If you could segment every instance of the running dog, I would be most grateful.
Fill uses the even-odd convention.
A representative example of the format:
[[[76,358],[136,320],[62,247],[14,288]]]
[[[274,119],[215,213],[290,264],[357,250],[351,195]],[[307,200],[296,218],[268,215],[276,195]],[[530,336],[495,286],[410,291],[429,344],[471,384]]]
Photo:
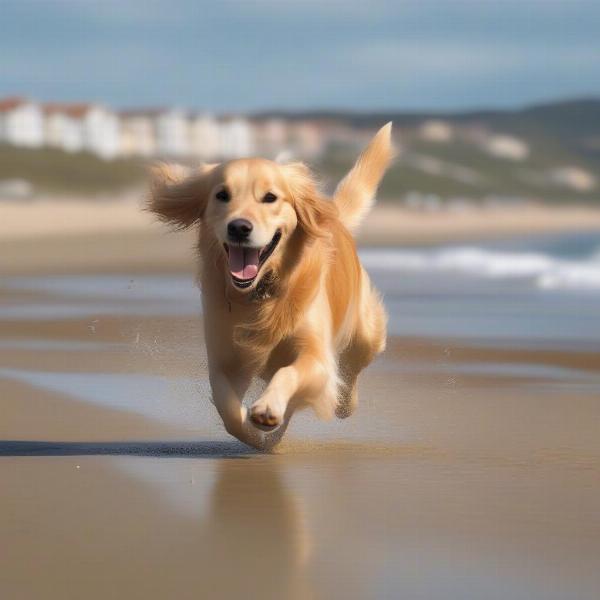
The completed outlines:
[[[155,166],[148,208],[164,221],[181,229],[198,227],[199,283],[201,287],[209,373],[213,400],[227,431],[248,445],[264,450],[272,448],[281,438],[295,409],[310,405],[321,418],[348,417],[357,406],[357,375],[386,347],[386,314],[381,300],[359,260],[352,234],[372,207],[379,183],[392,158],[391,122],[378,132],[330,198],[323,197],[309,168],[301,163],[282,164],[259,158],[242,159],[203,166],[193,172],[171,164]],[[250,382],[257,377],[267,382],[263,393],[248,409],[242,402]]]

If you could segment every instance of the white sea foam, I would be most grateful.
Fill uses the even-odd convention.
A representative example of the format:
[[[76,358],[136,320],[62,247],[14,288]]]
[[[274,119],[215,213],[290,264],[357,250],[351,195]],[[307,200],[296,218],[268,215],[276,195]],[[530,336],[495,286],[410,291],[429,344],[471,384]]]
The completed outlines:
[[[472,247],[448,247],[434,250],[370,249],[361,250],[360,255],[366,269],[395,271],[430,272],[454,272],[483,278],[510,279],[528,279],[538,288],[547,289],[600,290],[600,248],[584,259],[576,260],[556,257],[549,254],[534,252],[509,252]]]

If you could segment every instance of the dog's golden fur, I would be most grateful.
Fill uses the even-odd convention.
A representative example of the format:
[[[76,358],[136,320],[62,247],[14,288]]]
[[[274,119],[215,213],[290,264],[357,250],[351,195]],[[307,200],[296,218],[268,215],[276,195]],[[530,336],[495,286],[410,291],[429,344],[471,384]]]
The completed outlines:
[[[308,168],[301,163],[279,164],[262,159],[240,159],[217,165],[205,165],[194,172],[168,165],[156,166],[149,207],[158,217],[180,229],[198,225],[200,263],[199,282],[202,289],[206,338],[213,400],[228,431],[246,443],[265,450],[279,441],[295,408],[310,404],[322,418],[349,416],[357,404],[356,380],[359,373],[385,346],[385,313],[381,302],[358,258],[352,233],[371,206],[378,185],[391,159],[391,123],[381,129],[335,192],[333,201],[322,196]],[[227,224],[241,216],[254,225],[249,244],[263,249],[275,245],[250,284],[239,289],[228,265]],[[252,378],[261,376],[268,384],[263,394],[248,410],[241,401]],[[227,190],[227,201],[218,201],[218,190]],[[277,201],[262,201],[268,191]]]

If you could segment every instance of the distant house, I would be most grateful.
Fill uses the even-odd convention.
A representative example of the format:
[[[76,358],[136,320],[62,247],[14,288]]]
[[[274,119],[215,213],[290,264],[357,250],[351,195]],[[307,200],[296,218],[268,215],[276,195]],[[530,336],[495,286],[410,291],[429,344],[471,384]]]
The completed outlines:
[[[120,151],[123,156],[153,156],[157,154],[157,144],[156,129],[154,121],[155,115],[143,110],[129,110],[120,113],[120,133],[121,131]]]
[[[202,160],[212,160],[221,156],[221,137],[220,126],[217,120],[210,114],[203,113],[190,116],[189,122],[189,150],[191,155]]]
[[[589,172],[577,166],[565,166],[552,169],[549,174],[550,181],[562,187],[568,188],[578,192],[591,192],[596,186],[596,178]]]
[[[44,141],[44,133],[43,116],[41,107],[36,103],[26,99],[17,97],[13,97],[0,100],[0,142],[17,146],[30,147],[34,148],[43,146]]]
[[[57,148],[67,152],[80,152],[84,150],[84,133],[82,124],[80,119],[72,115],[67,105],[57,104],[48,104],[44,106],[44,128],[45,132],[44,136],[46,145],[53,148]]]
[[[182,157],[190,155],[190,145],[189,122],[187,116],[184,112],[177,109],[157,109],[150,112],[154,120],[156,140],[156,153],[162,156]]]
[[[87,151],[106,159],[111,159],[119,155],[121,147],[119,119],[114,112],[99,105],[91,104],[48,104],[44,106],[45,124],[45,141],[48,146],[56,147],[69,152]]]
[[[300,121],[289,125],[289,142],[293,151],[303,158],[314,158],[323,152],[326,144],[325,140],[326,134],[318,124],[310,121]]]
[[[423,122],[419,129],[419,134],[421,138],[427,141],[439,143],[451,142],[454,132],[451,124],[445,121],[433,119]]]
[[[524,141],[512,136],[498,134],[500,135],[492,135],[485,141],[483,146],[485,151],[496,157],[514,161],[524,161],[528,156],[530,151],[528,146]]]
[[[252,135],[255,147],[255,151],[262,156],[269,158],[274,158],[281,153],[291,150],[289,146],[289,133],[287,124],[283,119],[277,118],[256,118],[251,121]]]
[[[220,154],[221,158],[229,159],[252,156],[255,152],[255,148],[251,124],[246,119],[239,117],[226,117],[219,120],[220,130]]]
[[[89,151],[105,159],[110,159],[118,156],[120,149],[120,129],[118,116],[114,112],[99,105],[81,105],[78,109],[74,108],[74,113],[80,117],[83,123],[84,131],[84,147]]]
[[[281,118],[254,118],[251,123],[254,143],[254,152],[269,158],[275,158],[280,155],[290,153],[292,157],[305,158],[314,158],[322,152],[325,146],[325,131],[317,122],[310,120],[288,121]]]

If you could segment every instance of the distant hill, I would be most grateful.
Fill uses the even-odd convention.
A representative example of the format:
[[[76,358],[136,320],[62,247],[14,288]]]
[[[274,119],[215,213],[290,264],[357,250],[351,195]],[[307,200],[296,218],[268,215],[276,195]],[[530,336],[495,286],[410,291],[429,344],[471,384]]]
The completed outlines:
[[[389,121],[393,121],[400,151],[397,163],[386,179],[382,191],[382,196],[427,201],[454,199],[503,201],[524,199],[529,200],[594,202],[600,200],[600,99],[590,98],[541,104],[516,110],[485,110],[465,112],[388,112],[364,113],[341,111],[318,111],[299,113],[274,112],[262,114],[294,120],[309,119],[325,123],[336,122],[359,130],[374,129]],[[331,152],[321,161],[332,182],[348,168],[351,158],[348,152]]]
[[[313,111],[270,111],[258,113],[254,116],[267,117],[278,117],[291,120],[336,120],[360,128],[371,128],[390,121],[401,127],[413,126],[427,120],[437,119],[459,124],[482,122],[492,125],[517,125],[528,122],[551,131],[585,135],[591,127],[600,133],[600,98],[589,98],[558,101],[534,105],[519,109],[457,111],[453,112],[443,111],[436,112],[394,111],[364,112],[339,110]]]
[[[390,120],[395,124],[394,133],[399,150],[397,160],[384,181],[380,195],[383,200],[403,201],[411,205],[434,208],[442,202],[453,202],[457,205],[472,202],[518,202],[532,200],[555,202],[600,202],[600,99],[590,98],[541,104],[516,110],[485,110],[461,112],[386,112],[368,113],[341,111],[267,112],[250,116],[256,118],[279,117],[290,121],[311,120],[320,123],[329,142],[326,152],[314,164],[331,190],[348,169],[371,132]],[[36,192],[99,194],[142,185],[145,177],[142,161],[133,159],[105,161],[86,153],[72,154],[50,149],[29,149],[0,145],[0,188],[22,190],[25,183]]]

